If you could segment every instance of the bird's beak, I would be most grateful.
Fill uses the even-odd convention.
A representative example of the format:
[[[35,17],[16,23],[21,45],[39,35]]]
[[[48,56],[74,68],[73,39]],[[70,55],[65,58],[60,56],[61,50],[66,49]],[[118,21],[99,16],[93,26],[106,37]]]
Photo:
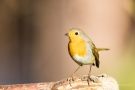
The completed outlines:
[[[68,36],[68,33],[66,33],[65,36]]]

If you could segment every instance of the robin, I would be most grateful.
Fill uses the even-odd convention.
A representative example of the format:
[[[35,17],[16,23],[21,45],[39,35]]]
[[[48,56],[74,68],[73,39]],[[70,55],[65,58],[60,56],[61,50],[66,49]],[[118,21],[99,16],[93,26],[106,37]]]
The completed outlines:
[[[106,48],[96,48],[96,47],[90,38],[85,34],[83,30],[77,28],[73,28],[69,30],[68,33],[64,34],[69,37],[68,50],[71,57],[79,66],[71,76],[70,78],[71,80],[69,81],[74,80],[73,77],[75,73],[81,66],[86,65],[90,65],[90,69],[88,74],[88,78],[89,80],[86,81],[88,81],[88,85],[89,85],[90,75],[92,66],[93,64],[95,67],[95,64],[97,68],[99,68],[99,64],[100,64],[98,51],[106,50],[110,50]],[[70,84],[71,86],[71,81]]]

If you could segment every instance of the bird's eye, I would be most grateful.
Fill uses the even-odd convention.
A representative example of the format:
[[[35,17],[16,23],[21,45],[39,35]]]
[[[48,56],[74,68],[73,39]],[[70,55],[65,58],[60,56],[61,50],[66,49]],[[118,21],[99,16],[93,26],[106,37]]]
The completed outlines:
[[[78,32],[75,32],[75,35],[78,35]]]

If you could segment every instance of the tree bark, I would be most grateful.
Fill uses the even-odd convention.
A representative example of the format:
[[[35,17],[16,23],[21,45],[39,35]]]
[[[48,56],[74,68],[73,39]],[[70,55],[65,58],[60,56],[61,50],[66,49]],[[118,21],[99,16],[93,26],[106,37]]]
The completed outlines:
[[[91,81],[90,81],[88,86],[88,81],[87,81],[88,79],[86,75],[80,76],[74,76],[74,81],[71,81],[71,84],[68,83],[70,82],[66,79],[55,82],[48,82],[38,83],[28,84],[24,84],[8,85],[2,85],[0,86],[0,90],[73,90],[71,89],[78,90],[119,90],[119,87],[117,81],[113,78],[112,77],[105,74],[100,74],[102,75],[93,76],[89,77],[91,78]]]

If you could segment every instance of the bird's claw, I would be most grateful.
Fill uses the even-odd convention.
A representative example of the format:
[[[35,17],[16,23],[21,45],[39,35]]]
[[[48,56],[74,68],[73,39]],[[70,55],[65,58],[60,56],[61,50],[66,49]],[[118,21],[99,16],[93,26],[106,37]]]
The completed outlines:
[[[88,74],[87,81],[89,86],[91,85],[89,84],[90,82],[91,81],[95,83],[98,83],[98,77],[94,76],[89,76]]]
[[[71,84],[72,80],[73,82],[74,80],[73,76],[70,77],[66,80],[69,81],[70,86],[73,86]]]
[[[67,78],[67,81],[74,81],[74,79],[72,75],[71,77]]]

